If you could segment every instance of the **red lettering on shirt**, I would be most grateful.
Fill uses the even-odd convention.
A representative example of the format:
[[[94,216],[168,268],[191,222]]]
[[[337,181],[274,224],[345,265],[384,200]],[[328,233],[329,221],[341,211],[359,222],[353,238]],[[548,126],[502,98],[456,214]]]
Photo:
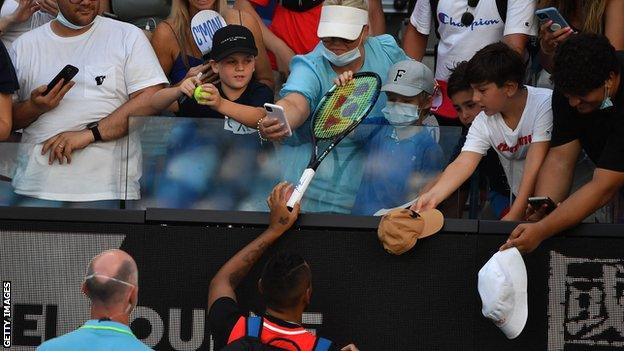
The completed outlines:
[[[506,152],[515,153],[521,146],[529,144],[532,142],[532,134],[525,136],[521,136],[517,139],[517,143],[513,146],[509,146],[505,143],[500,143],[497,147],[497,149],[501,152]]]

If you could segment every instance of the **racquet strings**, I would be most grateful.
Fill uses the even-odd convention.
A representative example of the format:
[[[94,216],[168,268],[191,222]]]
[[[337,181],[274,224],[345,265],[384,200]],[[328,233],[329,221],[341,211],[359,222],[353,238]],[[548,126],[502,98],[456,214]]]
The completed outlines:
[[[323,102],[316,112],[314,122],[314,134],[317,139],[327,139],[332,138],[341,134],[348,130],[353,124],[357,124],[366,114],[370,106],[375,103],[378,82],[376,76],[361,76],[355,78],[345,85],[336,87],[327,98]]]

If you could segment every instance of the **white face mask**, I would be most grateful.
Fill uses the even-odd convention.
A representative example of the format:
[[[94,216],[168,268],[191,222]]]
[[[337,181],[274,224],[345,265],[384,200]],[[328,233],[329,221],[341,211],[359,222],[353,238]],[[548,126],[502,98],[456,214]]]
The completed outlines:
[[[337,55],[326,47],[321,43],[323,51],[322,52],[323,56],[334,65],[338,67],[342,67],[347,65],[351,63],[361,57],[361,54],[359,49],[359,45],[353,49],[340,55]]]
[[[418,106],[406,103],[394,102],[388,101],[385,106],[382,110],[382,112],[389,123],[396,127],[399,127],[413,125],[419,118],[421,110]]]
[[[605,96],[601,105],[599,108],[601,110],[609,108],[613,106],[613,103],[609,95],[609,91],[607,86],[605,83]]]
[[[95,21],[95,17],[92,21],[92,22],[86,25],[82,26],[76,25],[68,20],[62,13],[59,9],[58,14],[56,20],[61,24],[66,27],[75,30],[79,30],[91,25]]]

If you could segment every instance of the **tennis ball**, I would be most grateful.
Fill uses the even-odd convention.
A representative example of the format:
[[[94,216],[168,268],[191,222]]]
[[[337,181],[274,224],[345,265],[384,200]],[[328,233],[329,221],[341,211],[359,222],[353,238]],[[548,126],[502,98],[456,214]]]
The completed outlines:
[[[202,90],[202,86],[197,86],[194,91],[194,92],[193,96],[196,101],[198,101],[202,100],[210,95],[210,93],[209,92],[205,92]]]

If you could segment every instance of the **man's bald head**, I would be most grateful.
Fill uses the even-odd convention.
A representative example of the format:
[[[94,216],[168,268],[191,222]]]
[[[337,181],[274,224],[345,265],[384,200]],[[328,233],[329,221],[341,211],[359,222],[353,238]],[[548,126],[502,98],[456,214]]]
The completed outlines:
[[[136,264],[133,258],[124,251],[118,249],[114,249],[103,252],[92,259],[87,268],[87,278],[85,282],[85,292],[94,304],[101,304],[107,306],[124,303],[125,293],[133,286],[138,287],[138,272]]]

